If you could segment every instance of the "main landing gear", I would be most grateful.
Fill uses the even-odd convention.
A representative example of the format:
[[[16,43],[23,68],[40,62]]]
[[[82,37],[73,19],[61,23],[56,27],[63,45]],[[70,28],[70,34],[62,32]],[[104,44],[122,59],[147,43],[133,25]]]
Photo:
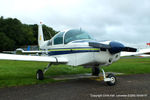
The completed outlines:
[[[100,68],[98,67],[92,67],[92,75],[95,76],[99,76],[100,70]]]
[[[47,64],[49,65],[43,70],[45,71],[43,71],[40,69],[37,70],[36,74],[36,78],[39,80],[43,80],[44,79],[44,75],[47,70],[51,67],[52,63]]]
[[[111,73],[106,76],[105,72],[101,67],[101,69],[103,76],[104,82],[108,83],[107,84],[107,85],[112,86],[116,84],[117,80],[114,74]],[[99,76],[100,70],[100,68],[98,67],[92,67],[92,75],[95,76]]]

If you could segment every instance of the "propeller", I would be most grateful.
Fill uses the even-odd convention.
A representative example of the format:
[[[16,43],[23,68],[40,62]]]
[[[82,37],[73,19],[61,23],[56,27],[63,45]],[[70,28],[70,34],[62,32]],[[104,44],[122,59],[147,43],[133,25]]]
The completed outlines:
[[[129,47],[125,47],[125,49],[124,47],[122,51],[132,52],[136,52],[138,50],[135,48]]]
[[[110,42],[109,45],[96,42],[89,42],[89,46],[90,46],[103,49],[108,49],[111,54],[115,54],[120,52],[123,51],[131,52],[135,52],[138,50],[136,48],[128,47],[126,47],[122,44],[118,42]]]

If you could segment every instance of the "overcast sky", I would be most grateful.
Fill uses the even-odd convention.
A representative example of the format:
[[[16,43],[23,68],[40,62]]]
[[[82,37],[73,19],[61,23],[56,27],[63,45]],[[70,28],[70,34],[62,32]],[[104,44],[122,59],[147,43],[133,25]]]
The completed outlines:
[[[64,30],[69,28],[80,28],[80,27],[85,30],[92,34],[97,40],[115,40],[128,43],[139,44],[143,43],[150,42],[150,0],[0,0],[0,16],[4,16],[4,18],[10,17],[14,18],[18,18],[22,22],[26,24],[37,24],[41,21],[45,24],[53,28],[58,31]]]

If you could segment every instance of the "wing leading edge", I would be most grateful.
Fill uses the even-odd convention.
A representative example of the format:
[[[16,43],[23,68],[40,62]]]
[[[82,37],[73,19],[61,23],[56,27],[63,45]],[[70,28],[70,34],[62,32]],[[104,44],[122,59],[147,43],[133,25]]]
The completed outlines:
[[[121,52],[121,57],[126,56],[138,56],[149,52],[149,50],[140,50],[142,51],[134,52]]]
[[[0,53],[0,59],[3,60],[12,60],[27,61],[34,61],[49,62],[54,62],[63,63],[67,63],[68,61],[66,58],[62,57],[57,57],[43,56],[36,56],[22,55],[8,54],[6,54]]]

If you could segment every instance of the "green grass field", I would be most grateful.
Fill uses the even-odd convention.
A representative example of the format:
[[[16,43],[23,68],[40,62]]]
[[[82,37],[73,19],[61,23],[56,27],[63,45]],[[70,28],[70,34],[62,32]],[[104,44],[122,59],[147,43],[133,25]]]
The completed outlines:
[[[43,69],[49,63],[37,62],[33,62],[15,61],[6,61],[0,60],[0,88],[5,87],[17,86],[26,85],[43,83],[56,82],[55,80],[48,78],[42,81],[38,80],[36,80],[36,73],[37,69]],[[104,67],[105,71],[114,72],[119,72],[127,74],[133,74],[146,73],[150,73],[150,58],[136,58],[132,59],[120,59],[119,61],[114,63],[108,67]],[[45,76],[63,75],[75,74],[86,73],[90,73],[92,69],[88,68],[78,67],[74,67],[63,65],[54,65],[47,71]]]

